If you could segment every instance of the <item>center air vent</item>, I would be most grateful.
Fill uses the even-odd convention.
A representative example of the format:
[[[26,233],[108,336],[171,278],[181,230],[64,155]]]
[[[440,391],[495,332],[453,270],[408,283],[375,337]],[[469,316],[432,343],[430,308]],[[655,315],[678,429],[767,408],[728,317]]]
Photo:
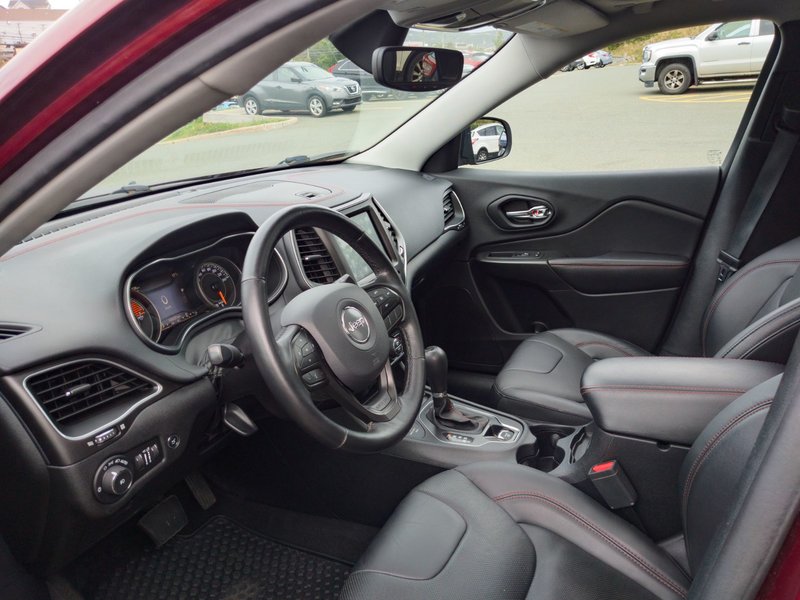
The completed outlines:
[[[69,424],[89,417],[107,409],[121,407],[125,409],[158,391],[158,385],[114,364],[98,360],[83,360],[62,365],[30,376],[25,382],[25,386],[36,401],[42,406],[53,422],[59,425]]]
[[[383,227],[391,241],[392,244],[395,249],[399,249],[399,242],[397,233],[394,226],[392,224],[381,210],[378,210],[377,213]]]
[[[316,232],[310,228],[302,228],[294,230],[300,261],[304,272],[308,280],[313,283],[324,284],[335,282],[341,275],[329,251]]]

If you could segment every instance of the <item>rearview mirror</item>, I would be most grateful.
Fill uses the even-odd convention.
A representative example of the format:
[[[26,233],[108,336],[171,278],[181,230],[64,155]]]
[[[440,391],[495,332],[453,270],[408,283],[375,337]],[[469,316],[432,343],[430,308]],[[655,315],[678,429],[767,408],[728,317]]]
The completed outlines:
[[[706,37],[706,41],[714,41],[718,39],[719,39],[719,35],[718,31],[713,31]]]
[[[462,133],[461,152],[461,159],[460,164],[468,164],[475,165],[503,158],[509,154],[511,149],[511,133],[510,126],[505,121],[490,117],[485,117],[475,121]]]
[[[379,47],[373,53],[372,69],[373,75],[377,83],[390,88],[406,91],[421,92],[438,90],[450,87],[461,79],[464,61],[463,55],[460,51],[437,48],[413,47]]]

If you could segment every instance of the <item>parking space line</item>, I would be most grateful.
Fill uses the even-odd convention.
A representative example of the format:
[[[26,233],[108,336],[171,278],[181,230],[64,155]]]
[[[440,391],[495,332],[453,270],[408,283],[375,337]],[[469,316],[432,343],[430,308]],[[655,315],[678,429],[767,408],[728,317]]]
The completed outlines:
[[[639,96],[640,100],[652,102],[672,103],[679,104],[704,104],[727,103],[746,103],[750,98],[752,92],[749,91],[745,92],[723,92],[718,94],[701,96],[694,94],[687,96],[665,96],[645,95]]]

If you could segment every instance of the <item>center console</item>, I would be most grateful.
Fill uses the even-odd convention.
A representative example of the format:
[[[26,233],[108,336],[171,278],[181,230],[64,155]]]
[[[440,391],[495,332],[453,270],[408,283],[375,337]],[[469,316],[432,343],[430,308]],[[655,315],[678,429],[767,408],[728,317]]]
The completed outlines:
[[[416,422],[403,441],[388,452],[397,456],[446,468],[487,460],[518,463],[553,475],[573,485],[613,509],[623,508],[621,515],[659,540],[681,531],[681,515],[674,500],[681,466],[692,442],[720,410],[744,392],[781,373],[783,366],[759,361],[698,358],[654,357],[610,358],[591,364],[584,374],[581,389],[594,421],[584,425],[572,426],[532,421],[507,414],[449,395],[446,388],[447,361],[443,351],[436,347],[425,350],[428,387]]]

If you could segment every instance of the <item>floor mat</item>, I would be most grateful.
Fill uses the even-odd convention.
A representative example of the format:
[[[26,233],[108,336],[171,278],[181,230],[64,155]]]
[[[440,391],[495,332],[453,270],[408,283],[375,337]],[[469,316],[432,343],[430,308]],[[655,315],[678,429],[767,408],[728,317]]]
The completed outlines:
[[[159,549],[149,547],[124,561],[114,560],[116,564],[90,565],[78,569],[75,583],[88,600],[171,600],[184,599],[233,600],[266,600],[271,599],[324,600],[336,598],[350,569],[346,564],[284,545],[250,531],[224,516],[215,516],[190,536],[179,536]]]

